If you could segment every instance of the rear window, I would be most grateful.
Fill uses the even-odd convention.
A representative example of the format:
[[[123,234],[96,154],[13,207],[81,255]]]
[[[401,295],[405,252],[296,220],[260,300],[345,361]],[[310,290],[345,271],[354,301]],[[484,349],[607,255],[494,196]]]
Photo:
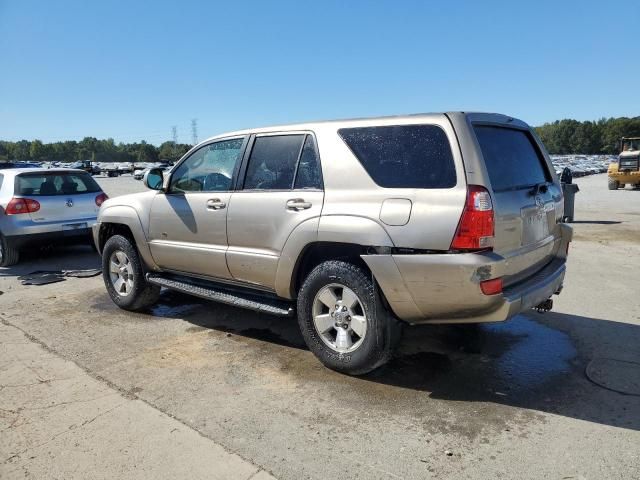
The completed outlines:
[[[81,194],[101,192],[100,187],[90,175],[83,173],[43,172],[29,173],[16,176],[15,187],[15,194],[26,196],[47,196]]]
[[[456,173],[449,141],[445,133],[440,127],[433,125],[402,125],[400,126],[385,126],[350,128],[339,129],[338,133],[360,162],[377,185],[387,188],[450,188],[456,185]]]
[[[533,140],[529,132],[509,128],[475,125],[474,128],[488,172],[493,190],[500,191],[529,187],[542,183],[550,181],[550,177],[542,155]]]

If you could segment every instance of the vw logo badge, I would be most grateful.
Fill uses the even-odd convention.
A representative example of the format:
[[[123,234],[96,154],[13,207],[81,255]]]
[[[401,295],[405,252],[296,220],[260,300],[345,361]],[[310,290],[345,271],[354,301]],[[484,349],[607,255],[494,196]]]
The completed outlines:
[[[71,199],[67,199],[66,202],[66,206],[69,207],[73,207],[74,203],[73,205],[73,200]]]

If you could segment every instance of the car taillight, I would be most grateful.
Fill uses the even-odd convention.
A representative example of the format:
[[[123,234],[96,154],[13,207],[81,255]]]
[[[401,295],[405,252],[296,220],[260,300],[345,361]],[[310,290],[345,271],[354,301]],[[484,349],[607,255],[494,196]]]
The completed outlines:
[[[101,206],[104,201],[108,199],[108,196],[104,193],[102,193],[95,197],[95,204],[99,207]]]
[[[5,212],[7,215],[11,215],[37,212],[40,208],[40,203],[36,200],[25,198],[17,198],[13,197],[9,202],[6,207]]]
[[[490,194],[484,187],[475,185],[469,185],[468,190],[466,203],[454,238],[451,245],[451,249],[456,250],[482,250],[489,249],[493,246],[494,230],[494,214],[492,202]]]

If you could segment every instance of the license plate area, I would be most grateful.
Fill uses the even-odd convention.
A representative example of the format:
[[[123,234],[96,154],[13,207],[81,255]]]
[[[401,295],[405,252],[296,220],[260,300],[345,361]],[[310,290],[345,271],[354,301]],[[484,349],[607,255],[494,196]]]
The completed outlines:
[[[527,208],[521,210],[522,226],[522,245],[528,245],[539,241],[549,236],[549,216],[554,215],[549,211],[545,211],[545,208]]]

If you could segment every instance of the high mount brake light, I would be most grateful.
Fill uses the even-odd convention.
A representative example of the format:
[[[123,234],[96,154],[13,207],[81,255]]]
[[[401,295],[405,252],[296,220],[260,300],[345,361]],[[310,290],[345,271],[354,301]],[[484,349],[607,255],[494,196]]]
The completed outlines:
[[[491,197],[487,189],[481,186],[473,185],[468,185],[467,198],[463,212],[454,238],[451,245],[451,250],[482,250],[491,249],[493,245],[494,231],[494,211]]]

